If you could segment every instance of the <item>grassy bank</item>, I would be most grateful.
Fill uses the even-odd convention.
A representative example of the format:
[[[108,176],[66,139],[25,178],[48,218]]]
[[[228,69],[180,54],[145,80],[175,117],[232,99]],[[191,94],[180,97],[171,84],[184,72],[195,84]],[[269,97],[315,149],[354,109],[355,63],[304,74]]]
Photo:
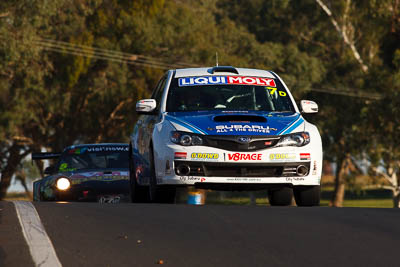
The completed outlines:
[[[31,196],[27,196],[25,192],[8,192],[5,199],[4,200],[8,201],[21,200],[28,201],[32,201],[32,197]]]
[[[357,207],[380,208],[392,208],[391,192],[389,190],[379,189],[372,189],[368,190],[351,191],[351,190],[346,191],[345,196],[344,207]],[[251,203],[250,192],[232,192],[208,191],[206,194],[206,198],[205,203],[208,204],[231,205],[250,205]],[[266,191],[254,191],[253,194],[256,205],[269,205]],[[333,190],[330,188],[322,190],[321,194],[321,201],[320,206],[329,206],[329,203],[333,195]],[[29,201],[33,200],[24,193],[18,192],[9,192],[5,200],[9,201],[16,200],[23,200]],[[180,191],[178,203],[187,203],[187,193],[184,189]]]
[[[389,190],[379,189],[375,189],[371,190],[366,190],[354,191],[348,190],[345,194],[344,207],[359,207],[382,208],[392,208],[391,192]],[[206,204],[216,204],[239,205],[249,205],[251,204],[249,192],[207,192]],[[256,205],[269,205],[266,191],[257,191],[253,193]],[[333,195],[333,190],[328,189],[321,192],[321,201],[320,206],[328,206]]]

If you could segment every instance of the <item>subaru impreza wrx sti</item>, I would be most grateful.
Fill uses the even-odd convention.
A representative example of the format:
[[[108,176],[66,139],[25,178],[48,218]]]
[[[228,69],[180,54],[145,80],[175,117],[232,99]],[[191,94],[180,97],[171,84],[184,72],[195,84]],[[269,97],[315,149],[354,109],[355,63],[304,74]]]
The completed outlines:
[[[290,205],[293,195],[298,206],[311,206],[319,204],[322,166],[322,142],[317,127],[304,119],[301,113],[317,113],[318,107],[314,101],[301,100],[301,110],[297,106],[289,90],[281,78],[275,72],[255,69],[236,68],[229,66],[218,66],[207,68],[195,68],[170,70],[161,78],[150,99],[139,100],[136,105],[136,111],[140,114],[130,139],[130,176],[132,201],[141,201],[148,196],[152,202],[173,202],[177,186],[189,186],[220,190],[248,190],[267,189],[270,205]]]

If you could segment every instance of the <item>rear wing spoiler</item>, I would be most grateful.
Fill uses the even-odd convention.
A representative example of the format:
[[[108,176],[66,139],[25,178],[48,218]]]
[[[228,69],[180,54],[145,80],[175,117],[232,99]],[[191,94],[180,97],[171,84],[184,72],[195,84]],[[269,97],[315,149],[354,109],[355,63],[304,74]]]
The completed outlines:
[[[38,160],[51,159],[55,159],[60,157],[61,155],[61,153],[42,152],[38,153],[32,153],[31,157],[33,161],[34,160]]]

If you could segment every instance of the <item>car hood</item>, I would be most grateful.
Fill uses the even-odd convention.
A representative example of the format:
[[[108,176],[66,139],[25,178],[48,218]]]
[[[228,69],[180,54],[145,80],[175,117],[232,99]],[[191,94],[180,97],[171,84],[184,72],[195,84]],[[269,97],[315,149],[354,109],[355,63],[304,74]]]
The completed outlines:
[[[285,112],[262,112],[258,111],[252,112],[234,111],[230,112],[224,111],[198,111],[196,112],[170,112],[165,114],[165,120],[168,120],[177,130],[209,135],[281,135],[302,130],[304,130],[304,120],[299,113]]]

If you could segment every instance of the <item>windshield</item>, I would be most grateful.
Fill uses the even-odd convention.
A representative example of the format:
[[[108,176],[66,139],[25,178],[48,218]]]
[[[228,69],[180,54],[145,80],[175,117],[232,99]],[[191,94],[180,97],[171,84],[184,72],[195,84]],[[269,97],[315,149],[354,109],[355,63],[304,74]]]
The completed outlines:
[[[89,169],[128,168],[129,162],[128,155],[128,147],[81,147],[65,151],[62,155],[58,164],[58,171],[75,171]]]
[[[192,111],[213,110],[237,110],[256,111],[279,112],[294,112],[294,108],[287,92],[279,80],[253,77],[213,76],[207,77],[190,77],[176,78],[172,80],[168,94],[166,112]]]

